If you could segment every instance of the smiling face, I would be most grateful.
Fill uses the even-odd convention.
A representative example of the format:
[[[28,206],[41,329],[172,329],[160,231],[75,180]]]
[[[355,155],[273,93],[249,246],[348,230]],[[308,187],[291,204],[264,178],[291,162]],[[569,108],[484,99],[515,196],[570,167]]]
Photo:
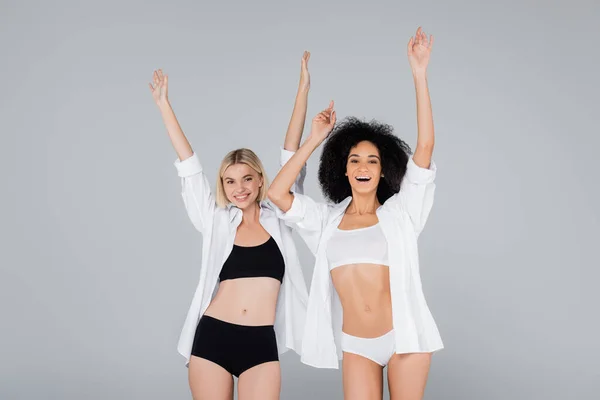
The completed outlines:
[[[229,166],[224,172],[222,179],[223,186],[227,199],[237,207],[243,209],[257,201],[257,198],[264,183],[263,179],[258,172],[246,164],[238,163]]]
[[[354,193],[366,194],[372,192],[376,192],[381,176],[382,169],[380,155],[378,148],[372,142],[366,141],[362,141],[352,148],[351,147],[347,160],[346,173],[353,192]]]

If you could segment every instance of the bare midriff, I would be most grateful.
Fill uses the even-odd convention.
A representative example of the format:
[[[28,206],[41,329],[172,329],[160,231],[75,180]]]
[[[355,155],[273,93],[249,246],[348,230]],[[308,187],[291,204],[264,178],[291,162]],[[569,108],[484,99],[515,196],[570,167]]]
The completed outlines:
[[[389,272],[389,266],[370,264],[351,264],[334,268],[331,272],[333,283],[340,299],[343,310],[343,322],[342,331],[350,335],[365,338],[374,338],[384,335],[393,328]]]
[[[258,277],[254,278],[241,278],[226,280],[221,282],[217,293],[204,314],[214,318],[234,324],[252,326],[273,325],[275,320],[275,314],[278,294],[280,286],[280,282],[276,279],[265,277]]]

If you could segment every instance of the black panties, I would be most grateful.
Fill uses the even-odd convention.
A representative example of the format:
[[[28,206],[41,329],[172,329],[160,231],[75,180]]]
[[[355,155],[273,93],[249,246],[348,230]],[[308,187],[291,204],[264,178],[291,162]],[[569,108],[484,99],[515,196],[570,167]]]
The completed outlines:
[[[191,354],[218,364],[234,376],[238,377],[246,370],[263,363],[279,360],[275,333],[273,325],[254,326],[236,325],[205,315],[200,318],[196,331]]]

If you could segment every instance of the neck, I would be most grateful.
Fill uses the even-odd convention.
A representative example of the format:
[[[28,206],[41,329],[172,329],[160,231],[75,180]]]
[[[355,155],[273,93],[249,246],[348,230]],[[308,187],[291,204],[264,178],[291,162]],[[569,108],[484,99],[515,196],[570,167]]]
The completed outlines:
[[[364,214],[372,214],[376,212],[377,208],[381,205],[377,198],[376,192],[371,193],[367,194],[360,194],[353,192],[352,196],[352,200],[347,209],[347,213],[363,215]]]
[[[251,224],[259,221],[260,213],[260,206],[258,202],[254,202],[247,207],[243,209],[242,210],[242,223],[248,224],[249,223]]]

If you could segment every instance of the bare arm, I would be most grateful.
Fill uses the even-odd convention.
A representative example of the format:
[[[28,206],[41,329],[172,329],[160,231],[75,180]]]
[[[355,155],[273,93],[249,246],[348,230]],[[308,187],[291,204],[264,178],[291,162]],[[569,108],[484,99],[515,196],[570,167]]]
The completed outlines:
[[[168,99],[168,76],[163,74],[161,69],[154,72],[153,83],[149,85],[154,99],[159,108],[170,139],[179,159],[182,161],[192,156],[193,152],[191,146],[183,132],[180,126]]]
[[[336,113],[333,109],[333,100],[327,109],[318,114],[313,120],[310,135],[285,165],[281,169],[270,186],[268,193],[269,199],[280,209],[285,212],[289,210],[295,197],[290,190],[302,168],[315,150],[325,139],[332,130],[336,120]]]
[[[417,107],[417,121],[418,135],[416,148],[413,157],[415,164],[422,168],[429,168],[430,166],[434,144],[434,128],[430,95],[429,94],[427,78],[427,68],[434,39],[431,34],[429,41],[421,27],[419,27],[414,38],[412,36],[408,44],[408,55],[415,85]]]
[[[308,69],[308,62],[310,58],[310,53],[305,51],[302,58],[301,65],[301,75],[292,115],[288,127],[284,143],[284,150],[297,151],[299,147],[305,123],[307,108],[308,95],[310,87],[310,77]]]

